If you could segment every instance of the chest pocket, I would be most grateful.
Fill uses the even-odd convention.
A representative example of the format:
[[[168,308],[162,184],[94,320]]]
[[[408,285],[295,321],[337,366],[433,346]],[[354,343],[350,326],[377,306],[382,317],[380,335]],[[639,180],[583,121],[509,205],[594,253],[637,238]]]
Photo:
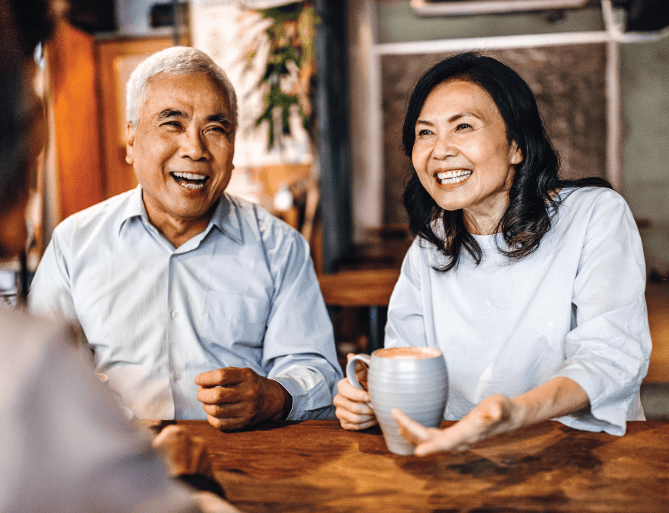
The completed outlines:
[[[235,345],[241,345],[251,347],[261,347],[264,337],[269,310],[269,301],[254,297],[238,295],[228,292],[205,291],[201,331],[204,338],[211,345],[229,348]]]

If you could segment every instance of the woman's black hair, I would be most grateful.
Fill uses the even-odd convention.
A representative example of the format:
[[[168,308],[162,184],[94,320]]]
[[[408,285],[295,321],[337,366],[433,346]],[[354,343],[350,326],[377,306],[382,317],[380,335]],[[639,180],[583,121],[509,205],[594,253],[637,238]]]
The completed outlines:
[[[421,77],[411,94],[403,127],[403,144],[406,155],[411,158],[415,137],[415,125],[426,98],[435,86],[446,81],[461,80],[479,85],[492,97],[505,123],[509,142],[515,141],[522,153],[523,161],[515,167],[514,180],[509,192],[510,202],[495,231],[501,234],[508,249],[497,248],[511,260],[520,260],[537,250],[543,236],[551,229],[551,221],[559,206],[559,201],[551,197],[558,188],[592,186],[612,188],[606,180],[596,177],[573,180],[559,179],[560,160],[543,124],[534,95],[525,81],[514,70],[495,59],[472,51],[450,57],[436,64]],[[447,211],[439,206],[421,184],[413,166],[402,198],[408,214],[410,232],[435,245],[447,262],[436,270],[446,272],[456,267],[462,250],[466,250],[479,265],[483,256],[481,248],[465,226],[462,210]],[[443,226],[443,233],[437,235],[434,229],[440,220]]]

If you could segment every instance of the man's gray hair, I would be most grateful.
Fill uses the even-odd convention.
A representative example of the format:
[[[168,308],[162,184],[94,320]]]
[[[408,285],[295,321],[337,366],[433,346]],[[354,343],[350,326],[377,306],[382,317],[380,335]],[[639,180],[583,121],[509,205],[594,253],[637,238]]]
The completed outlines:
[[[126,85],[126,113],[128,121],[136,128],[139,120],[139,113],[146,100],[148,82],[151,77],[160,73],[185,75],[195,73],[204,73],[226,94],[234,119],[231,120],[236,130],[238,123],[238,114],[237,99],[235,91],[225,72],[205,53],[194,48],[181,46],[177,46],[163,50],[152,55],[141,63],[132,73]]]

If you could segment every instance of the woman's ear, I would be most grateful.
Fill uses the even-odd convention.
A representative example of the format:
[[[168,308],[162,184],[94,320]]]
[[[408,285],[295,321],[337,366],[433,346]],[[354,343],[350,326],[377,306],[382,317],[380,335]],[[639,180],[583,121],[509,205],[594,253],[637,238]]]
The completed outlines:
[[[524,158],[521,150],[515,141],[511,141],[510,150],[510,163],[516,165],[522,162]]]

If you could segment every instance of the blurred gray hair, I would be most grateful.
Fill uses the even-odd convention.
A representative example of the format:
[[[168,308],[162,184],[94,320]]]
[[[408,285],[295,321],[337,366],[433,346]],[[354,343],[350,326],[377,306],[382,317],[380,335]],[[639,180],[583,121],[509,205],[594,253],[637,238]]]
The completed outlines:
[[[151,77],[160,73],[183,75],[198,73],[202,73],[208,76],[227,97],[233,116],[233,125],[236,129],[238,125],[238,114],[237,99],[235,91],[225,72],[205,53],[194,48],[181,46],[177,46],[163,50],[152,55],[140,64],[132,73],[126,87],[126,117],[135,129],[139,120],[139,113],[146,100],[148,82]]]

